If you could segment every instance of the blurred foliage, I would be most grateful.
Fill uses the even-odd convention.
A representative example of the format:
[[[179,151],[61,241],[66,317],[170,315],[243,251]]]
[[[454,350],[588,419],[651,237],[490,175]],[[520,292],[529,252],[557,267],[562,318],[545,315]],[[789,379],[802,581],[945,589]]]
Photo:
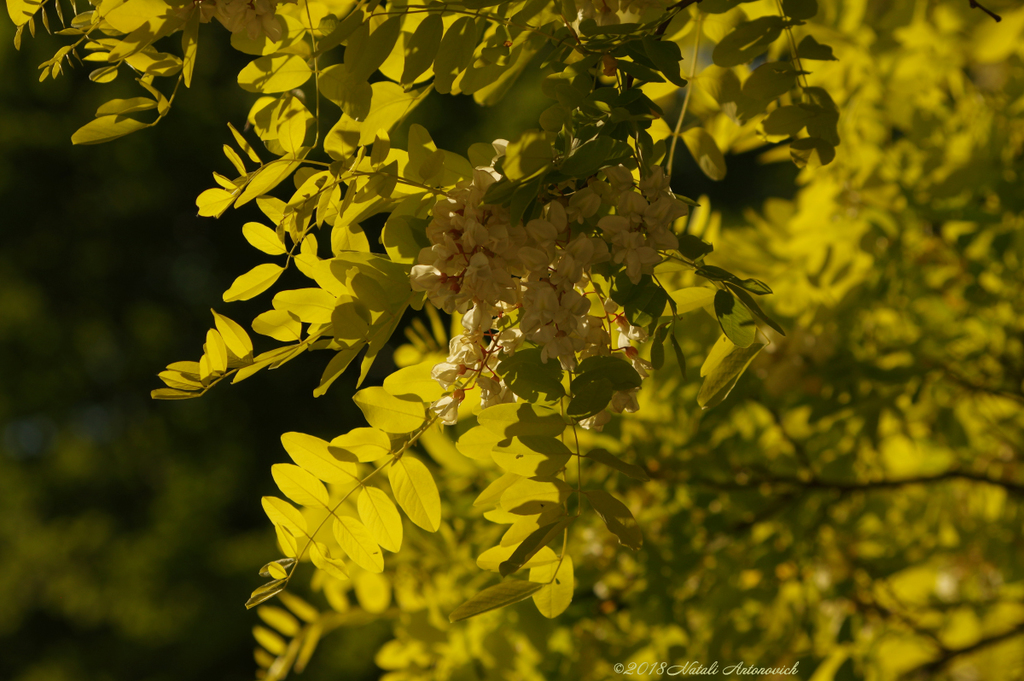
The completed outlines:
[[[845,112],[839,126],[844,142],[833,165],[800,171],[795,195],[748,203],[749,180],[730,177],[718,194],[691,217],[689,230],[719,246],[710,262],[770,282],[788,337],[776,337],[724,404],[697,413],[698,366],[680,379],[672,356],[641,392],[641,411],[587,440],[641,466],[652,480],[640,484],[590,462],[586,482],[624,497],[644,532],[644,548],[634,554],[619,546],[599,522],[585,514],[571,535],[577,586],[574,602],[560,619],[545,620],[530,606],[518,606],[451,626],[450,609],[487,583],[475,558],[501,536],[470,504],[494,472],[460,454],[441,435],[423,441],[444,491],[445,523],[433,537],[406,525],[408,548],[390,562],[384,583],[358,573],[352,584],[318,579],[307,596],[321,614],[312,615],[294,598],[283,603],[330,634],[302,677],[374,675],[368,652],[395,634],[373,657],[389,678],[613,678],[615,662],[799,664],[800,679],[1012,679],[1024,676],[1024,413],[1024,237],[1020,185],[1024,162],[1024,11],[992,1],[999,25],[965,3],[821,2],[838,61],[816,68],[810,82],[825,82]],[[330,436],[355,421],[345,387],[307,409],[322,363],[301,357],[285,377],[272,373],[199,402],[152,405],[143,398],[155,370],[210,325],[204,308],[248,262],[220,262],[240,250],[237,232],[197,224],[185,199],[201,190],[194,169],[224,162],[194,152],[217,149],[223,112],[241,119],[245,104],[215,81],[231,55],[204,57],[207,78],[157,131],[133,136],[101,151],[69,149],[65,139],[89,111],[65,108],[89,97],[12,78],[0,83],[4,95],[0,181],[8,212],[0,254],[0,519],[0,646],[0,677],[16,679],[249,677],[250,623],[239,605],[256,577],[242,575],[269,555],[269,534],[254,499],[271,488],[267,467],[284,457],[275,443],[282,427]],[[488,117],[479,132],[439,124],[451,111],[428,107],[417,114],[447,148],[498,135]],[[720,333],[715,319],[692,312],[683,350],[692,359]],[[437,340],[414,330],[396,361],[409,364],[438,350]],[[0,33],[7,73],[27,74],[38,59],[14,55]],[[265,608],[263,618],[293,636],[299,622]],[[694,176],[676,172],[675,189],[696,196]],[[769,164],[758,169],[767,186],[790,172]]]

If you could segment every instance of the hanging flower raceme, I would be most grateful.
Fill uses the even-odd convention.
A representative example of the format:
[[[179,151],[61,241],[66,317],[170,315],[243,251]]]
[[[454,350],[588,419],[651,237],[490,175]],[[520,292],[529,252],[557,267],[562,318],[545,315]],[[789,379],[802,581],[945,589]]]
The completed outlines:
[[[628,325],[616,303],[591,282],[591,268],[601,262],[619,263],[634,284],[662,260],[659,250],[679,247],[671,224],[688,210],[672,193],[661,167],[656,168],[637,185],[629,169],[619,166],[604,169],[605,181],[594,178],[571,194],[550,199],[533,220],[512,225],[506,207],[482,203],[488,188],[502,177],[492,168],[476,168],[472,180],[463,183],[436,204],[426,234],[432,245],[422,250],[410,276],[413,289],[427,292],[430,302],[451,314],[461,314],[463,332],[451,339],[448,358],[434,367],[433,378],[449,393],[431,406],[444,423],[454,423],[466,390],[479,387],[482,407],[513,401],[516,397],[496,372],[500,357],[509,357],[525,340],[541,349],[541,361],[557,360],[564,369],[572,370],[585,358],[622,352],[643,378],[651,368],[632,345],[646,340],[645,330]],[[610,405],[614,412],[637,410],[636,390],[617,394]],[[602,428],[608,415],[604,413],[582,421],[584,427]],[[607,214],[587,225],[604,207]],[[592,313],[594,298],[599,302],[597,315]],[[517,323],[509,326],[509,315],[517,315]]]

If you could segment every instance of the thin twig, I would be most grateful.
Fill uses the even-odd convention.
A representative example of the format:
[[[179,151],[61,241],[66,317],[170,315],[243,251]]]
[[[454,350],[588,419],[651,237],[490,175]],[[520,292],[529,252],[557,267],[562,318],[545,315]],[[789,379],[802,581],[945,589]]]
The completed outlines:
[[[702,27],[703,14],[699,14],[696,25],[695,32],[694,47],[690,77],[686,87],[686,92],[681,110],[676,124],[674,129],[666,166],[666,173],[671,177],[675,153],[683,121],[693,87],[692,81],[696,74],[700,36]]]

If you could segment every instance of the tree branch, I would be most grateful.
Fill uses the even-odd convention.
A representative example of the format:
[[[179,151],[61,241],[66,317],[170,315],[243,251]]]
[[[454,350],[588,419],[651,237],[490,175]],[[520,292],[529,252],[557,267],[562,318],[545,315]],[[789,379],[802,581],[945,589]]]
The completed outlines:
[[[997,14],[986,8],[979,3],[975,0],[969,0],[971,9],[979,9],[987,14],[997,22],[1001,22],[1001,16]]]
[[[901,678],[907,679],[912,678],[923,678],[927,679],[934,678],[934,675],[958,657],[976,652],[985,648],[1002,642],[1017,636],[1024,635],[1024,622],[1005,632],[979,641],[972,645],[967,647],[949,651],[932,662],[922,665],[903,674]]]

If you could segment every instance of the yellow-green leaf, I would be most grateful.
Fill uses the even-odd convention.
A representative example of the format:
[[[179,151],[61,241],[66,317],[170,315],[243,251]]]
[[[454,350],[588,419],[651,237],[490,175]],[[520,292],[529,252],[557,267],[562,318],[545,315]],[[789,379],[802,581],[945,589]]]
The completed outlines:
[[[307,527],[305,519],[297,509],[287,502],[279,498],[271,496],[264,496],[261,501],[264,510],[273,524],[284,526],[297,535],[303,535],[307,533]]]
[[[299,319],[293,314],[284,310],[271,310],[261,314],[253,320],[252,327],[255,332],[286,343],[300,340],[302,327]]]
[[[498,573],[500,564],[509,559],[516,549],[515,545],[504,546],[499,545],[486,550],[477,557],[477,564],[479,568]],[[558,561],[558,556],[550,547],[544,546],[525,563],[524,567],[532,568],[553,563]]]
[[[265,584],[253,591],[250,598],[245,605],[248,610],[268,600],[274,596],[282,592],[287,586],[288,580],[284,579],[278,579]]]
[[[751,362],[765,345],[764,343],[756,342],[745,348],[733,346],[726,356],[712,369],[708,373],[697,397],[698,404],[704,409],[708,409],[721,403],[727,397]]]
[[[525,599],[541,589],[543,585],[533,582],[513,579],[499,583],[478,593],[454,610],[449,617],[450,622],[455,622],[516,603]]]
[[[320,480],[330,483],[345,483],[357,480],[357,467],[354,462],[340,459],[330,452],[326,441],[311,435],[295,432],[288,432],[281,436],[282,444],[294,462]]]
[[[437,531],[440,526],[441,509],[439,493],[435,482],[428,469],[423,463],[406,453],[399,459],[393,462],[388,470],[389,478],[395,498],[410,520],[418,526],[431,532]]]
[[[253,346],[251,340],[243,327],[225,316],[221,315],[212,309],[216,326],[229,352],[237,358],[244,359],[251,356],[253,352]]]
[[[610,531],[617,536],[621,544],[635,550],[639,550],[642,545],[642,535],[639,526],[628,508],[620,501],[604,490],[590,490],[584,492]]]
[[[316,507],[327,507],[329,502],[329,495],[322,482],[309,472],[298,466],[291,464],[276,464],[270,468],[275,481],[283,493],[294,502],[304,506]]]
[[[365,526],[356,518],[345,516],[340,516],[335,519],[334,528],[335,536],[340,546],[352,561],[364,569],[373,572],[382,572],[384,568],[384,563],[382,551]]]
[[[386,550],[393,552],[398,552],[402,544],[403,534],[402,520],[397,508],[385,492],[379,488],[367,486],[360,493],[357,504],[359,515],[365,525],[377,543]]]
[[[356,428],[333,439],[328,446],[337,456],[352,457],[361,462],[372,462],[390,453],[391,449],[390,438],[383,432],[374,428]]]
[[[574,589],[574,573],[571,555],[565,554],[559,562],[531,568],[529,576],[530,581],[542,583],[543,587],[531,596],[540,613],[548,618],[553,618],[563,613],[571,603]]]
[[[268,93],[276,93],[289,91],[302,85],[310,78],[312,72],[305,60],[297,55],[268,55],[256,59],[243,68],[238,77],[238,83],[244,89],[251,92]]]
[[[220,333],[214,329],[210,329],[207,334],[204,350],[212,372],[216,374],[224,373],[228,367],[228,356],[227,347]]]
[[[671,292],[670,297],[675,304],[675,310],[677,314],[681,314],[702,308],[713,303],[716,291],[714,288],[700,287],[688,287]]]
[[[361,390],[354,395],[353,400],[359,407],[371,426],[388,433],[402,434],[412,432],[423,425],[425,418],[425,411],[423,403],[418,400],[414,401],[398,398],[390,394],[382,387],[372,387]]]
[[[724,179],[726,175],[726,165],[724,157],[713,137],[701,127],[694,127],[682,134],[683,140],[694,159],[703,172],[711,179],[717,181]]]
[[[293,314],[304,322],[315,324],[325,324],[330,322],[337,298],[330,293],[320,288],[305,288],[299,289],[280,291],[273,298],[274,309],[285,310]]]
[[[557,478],[549,481],[545,481],[523,478],[511,485],[501,496],[500,503],[502,509],[518,515],[534,515],[542,513],[562,504],[572,492],[572,488],[565,482]]]
[[[343,581],[349,579],[349,574],[346,566],[343,560],[331,556],[327,547],[319,542],[312,542],[309,551],[311,560],[318,569],[322,570],[333,577]]]
[[[110,141],[145,128],[151,125],[122,115],[105,115],[97,118],[78,129],[72,136],[72,143],[78,145],[98,144]]]
[[[283,242],[276,232],[276,231],[260,223],[254,222],[247,222],[242,229],[243,235],[250,245],[259,250],[270,255],[282,255],[287,252]]]
[[[269,289],[277,280],[283,271],[282,266],[271,263],[266,263],[254,267],[248,272],[236,278],[230,287],[223,295],[223,301],[228,302],[250,299]]]

